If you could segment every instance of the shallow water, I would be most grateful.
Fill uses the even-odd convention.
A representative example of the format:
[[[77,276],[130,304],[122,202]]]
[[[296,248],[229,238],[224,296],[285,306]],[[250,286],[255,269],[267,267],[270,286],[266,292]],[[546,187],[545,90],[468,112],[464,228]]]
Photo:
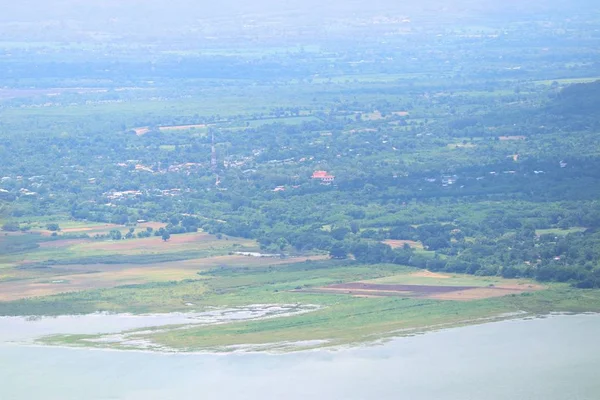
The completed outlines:
[[[133,314],[120,314],[98,313],[83,315],[70,315],[51,317],[0,317],[0,342],[28,342],[43,336],[59,334],[82,334],[115,333],[133,329],[165,326],[170,325],[201,325],[282,316],[313,311],[320,307],[313,305],[298,305],[294,304],[284,305],[258,304],[238,307],[198,312],[135,315]]]
[[[578,315],[574,316],[556,316],[544,319],[506,321],[446,330],[413,337],[396,339],[384,345],[335,351],[320,350],[282,355],[256,354],[209,355],[193,354],[167,354],[24,346],[0,344],[0,398],[4,400],[59,399],[125,399],[129,400],[170,399],[400,399],[415,400],[445,399],[454,400],[482,399],[557,400],[597,400],[600,396],[600,342],[597,338],[600,331],[600,315]]]

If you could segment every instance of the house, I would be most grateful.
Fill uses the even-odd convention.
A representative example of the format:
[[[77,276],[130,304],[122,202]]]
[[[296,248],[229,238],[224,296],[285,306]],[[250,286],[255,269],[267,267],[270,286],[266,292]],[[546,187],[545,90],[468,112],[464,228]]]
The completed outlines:
[[[317,179],[321,180],[322,183],[330,183],[334,181],[335,177],[336,176],[330,175],[327,171],[323,171],[321,170],[319,171],[314,171],[313,176],[312,174],[312,179]]]

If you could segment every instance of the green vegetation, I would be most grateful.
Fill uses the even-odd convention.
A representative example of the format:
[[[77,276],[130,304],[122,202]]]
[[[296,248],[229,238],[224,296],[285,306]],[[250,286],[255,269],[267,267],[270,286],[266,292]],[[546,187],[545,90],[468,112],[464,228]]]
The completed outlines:
[[[80,314],[98,311],[147,313],[154,312],[189,311],[188,303],[192,303],[197,307],[220,306],[238,306],[250,304],[296,302],[297,295],[288,291],[298,288],[323,285],[390,275],[407,269],[400,266],[378,266],[348,265],[340,261],[294,263],[289,266],[245,266],[243,260],[229,265],[223,264],[218,267],[207,272],[201,272],[203,267],[200,262],[195,269],[201,273],[195,279],[180,282],[154,283],[75,293],[67,293],[54,296],[26,299],[10,302],[0,302],[0,315],[47,315]],[[165,264],[165,268],[178,268],[176,264]]]
[[[52,315],[101,311],[142,313],[180,311],[256,303],[315,303],[325,307],[307,315],[155,333],[153,339],[172,347],[195,348],[284,340],[320,339],[342,344],[382,336],[398,330],[442,324],[452,325],[511,312],[596,311],[600,284],[600,94],[597,13],[570,15],[554,10],[501,24],[496,18],[460,22],[366,17],[330,20],[336,28],[324,38],[272,38],[272,27],[257,26],[247,38],[269,38],[268,42],[186,40],[127,44],[0,43],[0,161],[0,315]],[[361,280],[378,283],[471,286],[507,285],[507,280],[550,287],[539,292],[461,302],[416,298],[358,298],[300,291]],[[409,267],[439,273],[448,277],[409,274]]]
[[[541,291],[497,298],[466,301],[449,301],[395,297],[358,298],[349,295],[311,294],[289,291],[295,288],[320,286],[328,284],[383,277],[376,282],[414,283],[452,286],[469,284],[480,285],[498,284],[515,281],[454,275],[442,281],[433,277],[425,278],[413,275],[419,270],[391,265],[360,265],[344,262],[313,262],[273,268],[221,268],[203,273],[203,281],[121,288],[21,302],[12,305],[24,309],[54,310],[69,307],[72,312],[100,309],[115,311],[130,310],[145,312],[184,310],[183,302],[193,303],[195,309],[205,306],[229,307],[253,304],[317,304],[323,307],[319,310],[296,316],[195,327],[164,327],[154,332],[145,329],[126,333],[131,340],[143,339],[168,348],[189,351],[204,350],[229,351],[227,346],[270,344],[267,349],[283,342],[320,340],[315,346],[332,346],[373,340],[401,334],[410,334],[427,330],[483,322],[489,320],[545,314],[551,312],[569,312],[600,311],[600,293],[596,291],[571,289],[563,285],[553,285]],[[53,336],[44,340],[46,343],[124,348],[133,347],[85,340],[99,338],[103,335]]]
[[[537,315],[553,311],[578,312],[593,310],[600,311],[600,298],[596,292],[587,298],[572,290],[556,290],[525,296],[520,296],[491,300],[480,300],[473,303],[389,298],[371,299],[345,299],[334,303],[324,310],[300,316],[270,320],[228,324],[224,327],[214,326],[175,330],[140,336],[171,348],[188,350],[214,349],[218,350],[220,346],[311,340],[328,340],[327,345],[339,345],[363,342],[397,335],[418,333],[431,329],[437,329],[483,322],[496,319],[509,318],[505,313],[524,311],[531,315]]]

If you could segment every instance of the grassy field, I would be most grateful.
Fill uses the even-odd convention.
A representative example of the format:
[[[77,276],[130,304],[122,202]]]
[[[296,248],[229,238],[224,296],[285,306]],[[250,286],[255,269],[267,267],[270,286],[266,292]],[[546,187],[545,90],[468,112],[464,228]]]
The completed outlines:
[[[190,351],[207,349],[228,351],[226,346],[316,340],[326,341],[329,346],[350,344],[434,329],[478,323],[488,320],[508,318],[511,313],[523,311],[530,315],[553,311],[575,311],[591,309],[598,309],[600,302],[600,293],[596,292],[586,298],[581,298],[580,294],[564,289],[556,289],[529,296],[519,296],[465,303],[459,302],[423,300],[395,298],[348,298],[344,299],[325,297],[319,300],[327,306],[323,309],[309,314],[280,319],[227,324],[226,326],[210,326],[176,330],[164,330],[156,333],[142,334],[138,338],[145,338],[170,348]]]
[[[418,271],[411,274],[402,274],[389,276],[365,281],[370,283],[387,284],[425,285],[456,286],[467,286],[484,287],[492,285],[496,286],[509,285],[532,284],[531,280],[521,279],[506,279],[494,276],[481,276],[457,274],[432,273],[425,271]]]
[[[401,297],[362,297],[295,291],[300,288],[311,288],[338,283],[358,281],[430,285],[475,285],[532,283],[528,281],[516,281],[497,278],[475,277],[456,274],[441,277],[437,274],[395,265],[361,265],[346,261],[323,260],[276,265],[222,266],[202,271],[193,279],[177,282],[164,282],[86,291],[11,302],[0,303],[0,315],[28,314],[85,313],[100,310],[104,311],[141,313],[204,310],[211,307],[225,308],[258,304],[312,304],[322,306],[319,310],[301,315],[214,325],[184,327],[177,326],[126,333],[129,338],[135,340],[147,340],[167,348],[184,351],[210,350],[215,351],[230,351],[234,346],[274,344],[301,341],[319,341],[315,346],[332,346],[356,343],[439,328],[484,322],[489,320],[562,311],[567,312],[600,311],[600,291],[585,291],[572,289],[565,285],[550,285],[539,291],[471,301],[450,301]],[[83,336],[60,336],[49,339],[52,344],[122,347],[117,343],[90,342],[86,339],[99,339],[101,335]]]
[[[39,234],[45,236],[50,236],[53,232],[47,229],[48,224],[52,223],[57,224],[61,228],[56,234],[63,235],[81,235],[86,234],[90,236],[107,234],[112,230],[119,230],[124,235],[129,229],[129,227],[114,224],[72,220],[65,217],[55,216],[57,217],[42,217],[34,219],[28,218],[14,218],[13,221],[19,223],[21,227],[26,229],[28,233]],[[144,230],[148,227],[158,229],[165,226],[165,223],[155,222],[146,222],[133,225],[136,231]]]

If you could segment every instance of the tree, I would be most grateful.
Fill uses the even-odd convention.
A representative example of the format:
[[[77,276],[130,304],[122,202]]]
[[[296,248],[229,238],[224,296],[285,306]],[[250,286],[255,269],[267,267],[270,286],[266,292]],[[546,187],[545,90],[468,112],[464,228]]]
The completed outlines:
[[[429,250],[436,250],[449,247],[450,245],[449,241],[445,239],[447,238],[441,237],[432,237],[423,241],[423,243],[428,249]]]
[[[285,238],[281,237],[277,240],[277,245],[279,250],[282,251],[286,248],[289,244]]]
[[[122,235],[120,231],[115,229],[116,230],[111,230],[109,234],[112,240],[120,240],[122,239]]]
[[[47,225],[47,229],[50,231],[55,232],[60,231],[60,228],[58,224],[56,223],[50,223],[48,224]]]
[[[360,229],[360,226],[358,222],[354,221],[353,220],[350,224],[350,228],[353,234],[355,234],[359,233]]]
[[[346,227],[338,227],[340,228],[335,228],[331,231],[331,235],[334,239],[339,240],[343,240],[345,237],[350,231],[350,229]]]
[[[123,225],[125,225],[128,221],[128,215],[126,214],[117,214],[112,216],[112,222],[116,224]]]
[[[165,230],[164,230],[161,236],[162,240],[165,242],[169,240],[171,236],[169,232]]]
[[[335,243],[331,248],[330,252],[329,254],[331,258],[338,259],[346,259],[347,257],[347,252],[343,244],[339,243]]]
[[[3,224],[1,229],[4,231],[11,232],[15,232],[19,230],[20,228],[19,224],[17,223],[12,223],[11,222]]]

